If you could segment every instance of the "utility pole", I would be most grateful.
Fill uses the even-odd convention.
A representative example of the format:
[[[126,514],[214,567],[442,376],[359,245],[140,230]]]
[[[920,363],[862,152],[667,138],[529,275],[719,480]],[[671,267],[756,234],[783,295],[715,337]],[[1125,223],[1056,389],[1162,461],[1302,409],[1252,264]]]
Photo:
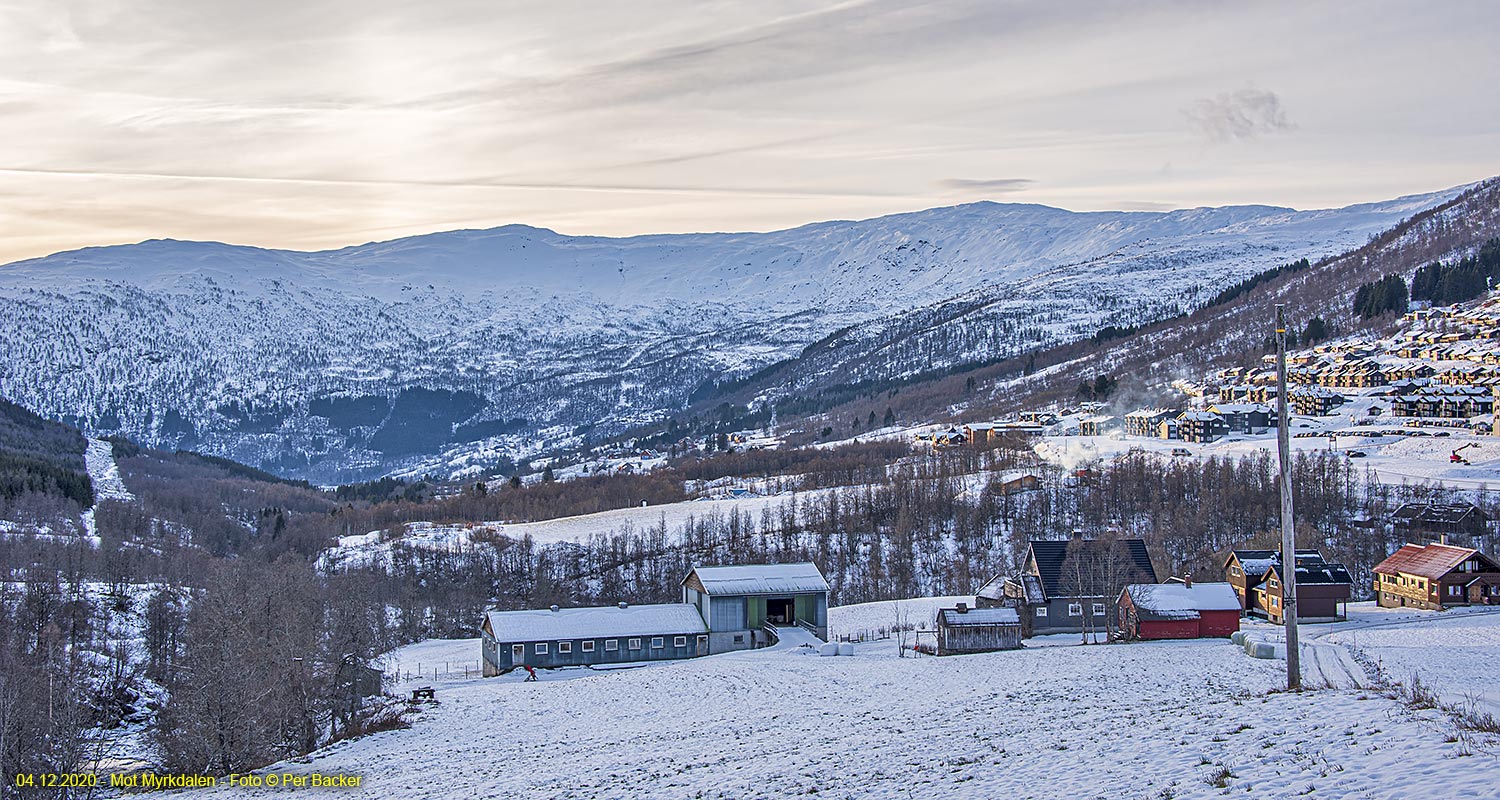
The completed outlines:
[[[1290,484],[1290,439],[1287,394],[1286,341],[1285,304],[1277,304],[1275,330],[1277,364],[1278,452],[1279,456],[1282,553],[1280,574],[1283,590],[1282,599],[1286,638],[1287,685],[1289,691],[1301,691],[1296,590],[1296,558],[1293,515],[1293,499]]]

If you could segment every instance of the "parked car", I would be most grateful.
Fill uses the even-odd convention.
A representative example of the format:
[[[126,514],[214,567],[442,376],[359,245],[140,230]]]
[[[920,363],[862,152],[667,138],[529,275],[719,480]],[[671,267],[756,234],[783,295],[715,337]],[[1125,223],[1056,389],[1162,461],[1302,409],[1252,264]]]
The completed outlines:
[[[1350,449],[1345,451],[1345,455],[1350,458],[1361,458],[1366,457],[1367,454],[1363,451]]]
[[[1186,448],[1180,447],[1176,447],[1171,450],[1171,455],[1175,457],[1184,456],[1191,456],[1192,452]]]
[[[1437,437],[1447,437],[1451,436],[1451,433],[1447,431],[1436,431],[1431,434],[1432,436]]]

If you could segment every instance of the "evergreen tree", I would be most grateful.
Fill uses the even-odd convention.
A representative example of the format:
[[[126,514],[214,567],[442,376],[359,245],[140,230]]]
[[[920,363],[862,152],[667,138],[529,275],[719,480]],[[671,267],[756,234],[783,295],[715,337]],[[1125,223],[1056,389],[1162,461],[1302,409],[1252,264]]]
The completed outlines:
[[[885,411],[883,422],[883,427],[892,427],[896,422],[896,417],[891,407],[888,407]]]

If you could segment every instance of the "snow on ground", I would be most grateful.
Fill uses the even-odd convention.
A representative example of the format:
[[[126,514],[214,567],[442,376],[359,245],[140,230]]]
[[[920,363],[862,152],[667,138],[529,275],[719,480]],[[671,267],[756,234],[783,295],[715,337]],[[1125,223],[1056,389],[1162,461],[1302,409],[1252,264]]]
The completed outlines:
[[[86,468],[92,482],[96,500],[115,500],[129,502],[135,499],[133,495],[125,486],[121,478],[117,463],[114,459],[112,446],[110,442],[99,439],[89,439],[85,454]]]
[[[1409,684],[1415,674],[1449,703],[1463,704],[1471,698],[1486,706],[1489,713],[1500,716],[1500,609],[1473,608],[1434,612],[1402,610],[1383,619],[1372,619],[1364,624],[1334,626],[1319,638],[1361,653],[1391,680]]]
[[[829,632],[831,636],[863,636],[867,638],[893,629],[896,625],[900,614],[904,623],[923,629],[930,629],[934,627],[937,609],[954,607],[957,603],[962,602],[974,607],[975,600],[974,596],[940,596],[874,602],[829,608]]]
[[[494,679],[429,679],[439,701],[416,716],[413,728],[346,742],[266,771],[363,775],[360,790],[299,789],[301,797],[375,796],[409,800],[463,796],[534,798],[778,798],[796,795],[841,798],[1177,798],[1244,797],[1397,798],[1440,786],[1447,797],[1496,798],[1495,739],[1454,741],[1444,713],[1413,710],[1374,691],[1329,689],[1295,694],[1273,691],[1283,682],[1283,662],[1251,658],[1223,639],[1039,648],[970,656],[898,658],[891,640],[856,644],[854,657],[808,658],[809,648],[789,646],[616,671],[558,670],[527,684],[518,673]],[[1307,626],[1312,639],[1358,631],[1361,648],[1388,653],[1417,646],[1460,647],[1470,638],[1500,649],[1500,615],[1414,616],[1355,604],[1344,626]],[[472,640],[419,642],[393,653],[388,663],[449,663],[477,657],[478,642]],[[895,617],[890,602],[829,609],[832,626],[877,626]],[[1494,651],[1446,659],[1472,676],[1493,673]],[[912,613],[966,599],[950,597],[906,601]],[[220,787],[225,796],[277,792]]]
[[[1377,418],[1354,425],[1347,414],[1325,417],[1293,416],[1291,444],[1293,451],[1331,450],[1342,453],[1351,450],[1366,454],[1354,458],[1356,468],[1372,468],[1382,482],[1392,484],[1407,482],[1438,482],[1460,488],[1500,485],[1500,440],[1455,428],[1422,428],[1426,436],[1407,436],[1395,432],[1409,429],[1402,425],[1403,418]],[[1135,450],[1166,456],[1175,450],[1185,450],[1194,457],[1237,457],[1277,448],[1274,428],[1258,435],[1234,434],[1206,444],[1123,435],[1046,437],[1033,448],[1045,460],[1071,470],[1088,461],[1111,459]],[[1461,452],[1470,464],[1450,464],[1450,452],[1463,445],[1472,445]],[[1298,433],[1317,433],[1325,435],[1295,438]],[[1449,436],[1431,436],[1441,430]],[[1331,441],[1327,434],[1337,434]],[[1367,435],[1379,431],[1381,436]]]
[[[728,500],[702,500],[618,509],[571,517],[502,526],[500,534],[516,539],[529,535],[539,544],[586,541],[593,535],[620,531],[628,526],[638,533],[665,522],[669,530],[674,530],[692,518],[701,519],[715,514],[726,517],[733,511],[753,516],[758,521],[762,510],[791,502],[795,496],[805,500],[831,490],[817,490],[810,492],[750,497]]]
[[[1493,756],[1458,757],[1456,745],[1444,741],[1438,711],[1415,712],[1371,692],[1323,691],[1294,695],[1269,691],[1281,682],[1279,663],[1253,659],[1222,639],[1088,647],[1052,647],[948,658],[896,658],[890,642],[857,645],[854,658],[806,658],[805,649],[752,651],[550,682],[485,679],[434,684],[439,702],[416,717],[414,727],[337,745],[275,770],[363,775],[361,790],[298,790],[303,798],[361,795],[405,799],[469,796],[531,798],[779,798],[801,794],[821,797],[1206,798],[1229,794],[1250,797],[1398,797],[1440,784],[1449,797],[1495,797]],[[225,796],[277,792],[221,788]]]

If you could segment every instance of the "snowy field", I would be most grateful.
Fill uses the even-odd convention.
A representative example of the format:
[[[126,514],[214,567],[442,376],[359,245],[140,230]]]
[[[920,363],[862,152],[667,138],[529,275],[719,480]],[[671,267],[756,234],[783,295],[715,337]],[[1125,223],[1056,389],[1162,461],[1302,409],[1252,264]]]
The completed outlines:
[[[1282,661],[1252,659],[1223,639],[1086,647],[1047,647],[951,658],[897,658],[891,641],[857,645],[854,657],[818,658],[797,647],[739,653],[614,672],[577,671],[575,679],[524,683],[514,677],[432,682],[440,702],[419,714],[413,728],[340,744],[273,770],[364,775],[362,790],[299,790],[299,796],[586,798],[779,798],[797,795],[840,798],[1182,798],[1237,797],[1401,798],[1442,787],[1442,797],[1500,797],[1495,741],[1471,756],[1447,734],[1449,722],[1439,711],[1413,711],[1371,690],[1322,690],[1295,695],[1273,691],[1283,681]],[[399,657],[461,656],[473,641],[413,645]],[[1445,620],[1390,627],[1438,641]],[[834,610],[833,620],[877,620],[876,605]],[[276,792],[223,788],[224,796]],[[1493,671],[1493,658],[1473,669]]]

